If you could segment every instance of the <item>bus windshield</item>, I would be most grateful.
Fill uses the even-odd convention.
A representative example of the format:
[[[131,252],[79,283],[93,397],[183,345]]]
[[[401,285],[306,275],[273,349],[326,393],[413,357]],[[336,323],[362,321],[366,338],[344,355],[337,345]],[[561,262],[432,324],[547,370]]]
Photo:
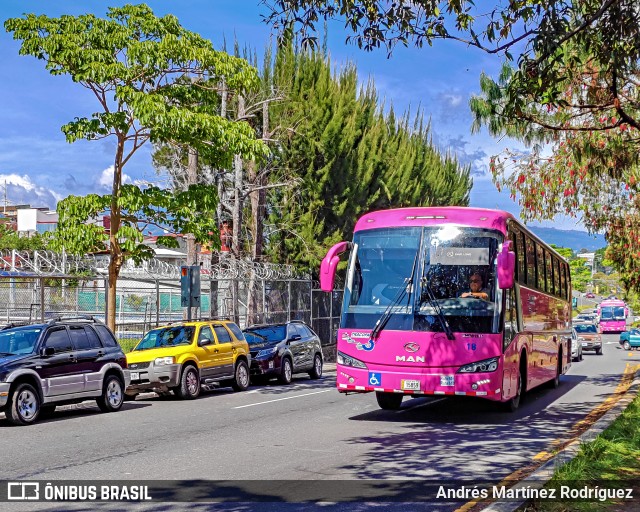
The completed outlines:
[[[607,306],[601,308],[601,312],[600,314],[601,320],[625,320],[625,308],[622,306]]]
[[[503,241],[502,233],[484,229],[444,225],[442,226],[389,228],[359,231],[354,234],[354,243],[349,265],[341,325],[345,328],[372,328],[391,303],[392,307],[385,329],[443,332],[443,323],[438,317],[439,309],[453,332],[486,333],[500,333],[500,298],[495,285],[495,262],[499,244]]]

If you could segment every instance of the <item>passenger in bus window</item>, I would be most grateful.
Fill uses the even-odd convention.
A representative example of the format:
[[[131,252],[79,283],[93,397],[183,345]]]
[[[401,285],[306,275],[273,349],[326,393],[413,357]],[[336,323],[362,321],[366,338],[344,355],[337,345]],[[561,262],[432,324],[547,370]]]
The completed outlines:
[[[460,297],[464,298],[473,297],[485,300],[489,300],[489,293],[487,289],[483,285],[483,279],[480,273],[475,272],[470,275],[469,280],[469,291],[461,293]]]

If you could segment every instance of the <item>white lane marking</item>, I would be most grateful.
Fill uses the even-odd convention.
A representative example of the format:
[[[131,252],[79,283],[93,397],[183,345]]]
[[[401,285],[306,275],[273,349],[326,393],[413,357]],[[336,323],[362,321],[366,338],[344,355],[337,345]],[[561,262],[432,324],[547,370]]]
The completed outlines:
[[[285,400],[296,398],[323,393],[331,391],[335,391],[332,388],[327,390],[323,390],[305,394],[287,397],[275,399],[267,401],[251,404],[234,407],[234,409],[238,409],[243,408],[259,405]]]
[[[439,402],[444,401],[449,399],[447,398],[439,398],[439,399],[427,402],[427,403],[411,406],[408,408],[396,412],[399,414],[408,412],[416,408],[418,408],[432,405]]]

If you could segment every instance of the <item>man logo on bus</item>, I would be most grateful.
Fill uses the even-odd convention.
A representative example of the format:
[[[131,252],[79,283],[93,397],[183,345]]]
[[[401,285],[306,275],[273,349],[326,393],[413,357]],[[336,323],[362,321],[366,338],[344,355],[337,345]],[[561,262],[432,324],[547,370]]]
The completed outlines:
[[[419,346],[418,344],[411,342],[406,344],[405,345],[404,347],[407,352],[414,353],[418,351],[420,347]]]
[[[366,333],[356,332],[352,332],[351,335],[348,333],[343,333],[342,338],[343,341],[347,341],[348,343],[356,345],[357,350],[372,351],[375,347],[374,341],[370,338],[370,334]],[[367,339],[366,343],[361,342],[362,339]]]

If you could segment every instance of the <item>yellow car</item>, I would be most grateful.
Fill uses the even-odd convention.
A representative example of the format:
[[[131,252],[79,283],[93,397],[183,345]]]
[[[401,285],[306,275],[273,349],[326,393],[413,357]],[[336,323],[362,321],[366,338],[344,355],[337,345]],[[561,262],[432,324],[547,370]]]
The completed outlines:
[[[202,384],[219,383],[223,386],[231,386],[237,391],[247,390],[249,383],[249,370],[251,359],[248,345],[241,330],[234,322],[222,321],[211,321],[180,322],[150,330],[132,351],[126,354],[131,383],[124,392],[129,399],[144,391],[166,392],[172,390],[178,396],[185,399],[194,399],[199,395]]]

